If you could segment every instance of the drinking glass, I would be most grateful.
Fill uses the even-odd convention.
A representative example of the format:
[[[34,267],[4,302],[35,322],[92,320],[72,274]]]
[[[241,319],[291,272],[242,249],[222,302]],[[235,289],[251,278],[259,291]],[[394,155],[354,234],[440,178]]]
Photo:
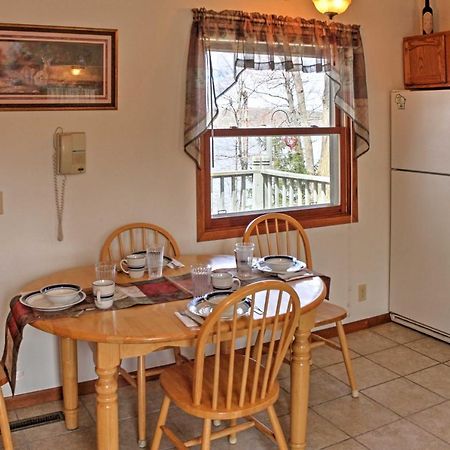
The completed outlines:
[[[116,276],[116,266],[115,264],[99,262],[95,266],[96,280],[109,280],[115,282]]]
[[[252,269],[253,255],[255,244],[253,243],[236,243],[234,252],[236,261],[237,272],[238,278],[250,278],[252,275]]]
[[[192,286],[193,294],[194,298],[202,296],[211,291],[211,266],[199,264],[200,265],[192,265],[191,268]]]
[[[163,244],[152,244],[147,247],[146,252],[147,258],[148,278],[151,279],[160,278],[162,275],[163,266],[164,246]]]

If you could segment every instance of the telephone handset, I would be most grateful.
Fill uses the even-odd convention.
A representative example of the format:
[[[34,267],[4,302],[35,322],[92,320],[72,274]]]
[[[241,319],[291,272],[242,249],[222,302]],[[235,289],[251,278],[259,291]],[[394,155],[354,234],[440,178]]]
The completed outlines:
[[[83,132],[61,133],[56,134],[56,139],[57,169],[59,175],[74,174],[85,173],[86,147],[86,134]]]
[[[63,128],[59,127],[54,131],[53,142],[54,151],[53,158],[53,171],[55,198],[58,226],[58,232],[57,237],[58,241],[63,241],[63,236],[62,220],[63,216],[65,190],[67,179],[67,175],[85,173],[86,136],[84,132],[63,133]]]

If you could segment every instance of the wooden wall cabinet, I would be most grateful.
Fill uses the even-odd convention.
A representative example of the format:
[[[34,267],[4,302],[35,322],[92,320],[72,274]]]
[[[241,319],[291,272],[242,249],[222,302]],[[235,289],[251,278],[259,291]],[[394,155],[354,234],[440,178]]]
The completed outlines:
[[[450,32],[444,32],[421,36],[405,37],[403,49],[404,63],[404,80],[405,88],[441,88],[450,87]]]

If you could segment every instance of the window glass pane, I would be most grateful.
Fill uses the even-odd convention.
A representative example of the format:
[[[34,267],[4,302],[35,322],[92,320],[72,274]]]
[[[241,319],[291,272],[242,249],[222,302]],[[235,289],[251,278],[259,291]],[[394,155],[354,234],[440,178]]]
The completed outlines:
[[[213,52],[212,57],[215,61],[213,65],[215,69],[214,76],[219,92],[218,104],[219,114],[214,123],[214,128],[223,128],[236,127],[240,128],[255,127],[265,127],[269,128],[292,127],[330,126],[330,107],[329,80],[324,72],[305,73],[297,71],[288,72],[281,70],[263,70],[245,69],[231,88],[222,93],[224,87],[229,85],[239,70],[234,68],[234,55],[226,52]],[[311,58],[303,58],[304,65],[313,65],[315,60]]]
[[[264,136],[252,137],[248,136],[220,137],[211,138],[211,212],[213,217],[249,212],[274,210],[279,208],[292,209],[337,205],[340,201],[339,162],[339,135],[287,135],[285,136]]]

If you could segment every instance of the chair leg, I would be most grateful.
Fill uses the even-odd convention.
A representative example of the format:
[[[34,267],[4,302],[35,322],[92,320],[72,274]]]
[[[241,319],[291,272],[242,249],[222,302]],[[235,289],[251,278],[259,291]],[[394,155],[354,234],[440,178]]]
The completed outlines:
[[[147,446],[146,433],[146,386],[145,363],[145,356],[138,356],[137,381],[138,413],[138,445],[140,448],[144,448]]]
[[[153,438],[151,445],[150,450],[159,450],[163,432],[161,427],[164,426],[166,421],[170,404],[170,398],[167,396],[165,396],[162,404],[159,417],[157,423]]]
[[[235,444],[237,443],[237,433],[232,433],[229,437],[228,439],[230,444],[234,445]],[[237,424],[237,420],[235,419],[231,419],[230,421],[230,425],[233,426],[234,426]]]
[[[174,346],[173,351],[175,359],[175,363],[178,365],[184,362],[184,359],[182,355],[181,356],[181,352],[180,348]]]
[[[356,381],[351,360],[345,332],[341,321],[336,322],[336,326],[339,338],[342,353],[349,381],[352,391],[352,397],[356,398],[359,397],[359,392],[357,388]]]
[[[202,438],[201,450],[210,450],[211,448],[211,430],[212,420],[210,419],[204,419],[203,429]]]
[[[2,393],[0,390],[0,427],[4,450],[13,450],[12,440],[6,407],[4,398]]]
[[[272,426],[276,441],[280,450],[288,450],[288,448],[286,440],[278,418],[273,405],[270,405],[267,409],[270,421]]]

